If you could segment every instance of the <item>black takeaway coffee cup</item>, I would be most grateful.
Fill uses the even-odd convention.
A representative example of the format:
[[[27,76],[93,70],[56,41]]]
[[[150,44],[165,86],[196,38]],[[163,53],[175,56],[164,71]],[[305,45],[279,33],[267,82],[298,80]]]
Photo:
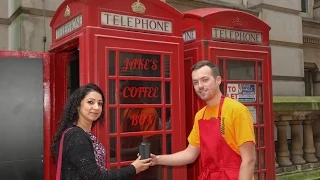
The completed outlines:
[[[150,152],[151,154],[150,149],[150,145],[151,147],[150,143],[146,142],[141,142],[139,146],[139,154],[141,157],[141,159],[146,159],[150,158]]]

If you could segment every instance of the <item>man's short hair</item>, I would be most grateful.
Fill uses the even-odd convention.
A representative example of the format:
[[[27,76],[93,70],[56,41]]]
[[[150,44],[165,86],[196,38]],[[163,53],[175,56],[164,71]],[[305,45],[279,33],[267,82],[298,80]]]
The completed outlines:
[[[213,77],[216,78],[218,76],[220,76],[220,74],[219,70],[216,65],[216,64],[213,63],[207,60],[202,60],[200,61],[199,61],[193,65],[191,69],[192,71],[197,70],[205,66],[207,66],[211,69]]]

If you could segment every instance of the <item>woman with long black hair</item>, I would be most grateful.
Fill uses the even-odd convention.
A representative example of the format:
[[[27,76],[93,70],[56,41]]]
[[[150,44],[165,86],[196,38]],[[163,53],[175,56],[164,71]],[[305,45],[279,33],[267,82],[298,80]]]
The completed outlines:
[[[151,159],[140,160],[139,156],[131,165],[115,170],[107,170],[105,163],[105,150],[103,146],[91,132],[91,129],[94,124],[103,121],[104,113],[104,105],[105,99],[102,90],[95,84],[90,83],[77,89],[69,98],[63,110],[62,116],[58,126],[58,128],[53,140],[51,149],[52,153],[58,162],[60,142],[64,133],[63,149],[62,151],[61,180],[77,180],[81,179],[88,180],[127,180],[135,176],[136,174],[149,168]]]

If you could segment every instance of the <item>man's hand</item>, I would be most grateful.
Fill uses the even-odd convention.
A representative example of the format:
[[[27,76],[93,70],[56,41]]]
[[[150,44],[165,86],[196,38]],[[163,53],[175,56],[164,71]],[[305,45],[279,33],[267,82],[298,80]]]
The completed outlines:
[[[156,155],[152,154],[151,155],[151,166],[157,165],[158,163],[158,157]]]
[[[157,155],[151,154],[151,166],[158,165],[159,165],[178,166],[190,164],[196,160],[200,152],[200,148],[189,144],[189,146],[184,150],[173,154],[161,155]]]

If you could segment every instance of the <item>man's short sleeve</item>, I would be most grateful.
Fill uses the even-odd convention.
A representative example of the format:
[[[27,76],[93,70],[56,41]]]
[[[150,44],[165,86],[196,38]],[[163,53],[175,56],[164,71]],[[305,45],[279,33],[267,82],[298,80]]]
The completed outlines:
[[[250,141],[255,143],[255,135],[253,125],[253,121],[252,116],[250,111],[245,107],[245,109],[241,110],[238,115],[235,119],[234,122],[234,126],[236,142],[238,147],[242,145],[243,143],[248,142]]]
[[[199,128],[198,123],[199,117],[198,119],[196,114],[195,118],[193,128],[189,135],[188,140],[189,144],[194,145],[192,146],[200,147],[200,141]]]

